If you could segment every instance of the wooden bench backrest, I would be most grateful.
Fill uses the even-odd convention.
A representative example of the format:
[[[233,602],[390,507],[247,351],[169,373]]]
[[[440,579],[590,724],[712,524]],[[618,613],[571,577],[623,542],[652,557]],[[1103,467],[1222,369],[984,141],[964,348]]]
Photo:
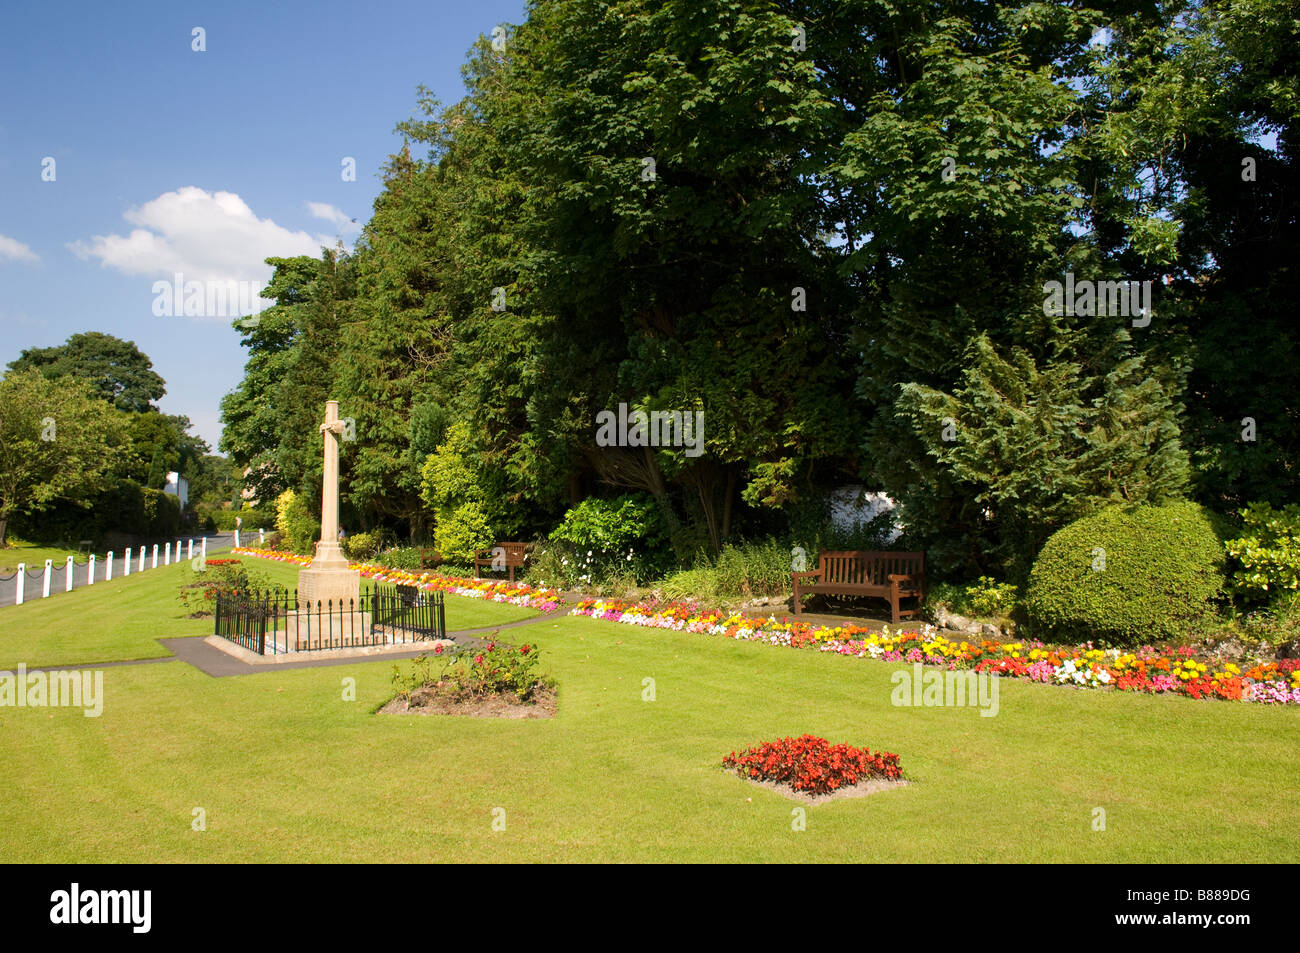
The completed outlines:
[[[522,566],[531,544],[520,542],[498,542],[489,552],[492,557],[496,556],[498,547],[504,550],[505,566]]]
[[[819,566],[822,570],[822,582],[852,585],[887,585],[889,574],[921,575],[924,571],[924,552],[860,551],[828,551],[819,554]]]

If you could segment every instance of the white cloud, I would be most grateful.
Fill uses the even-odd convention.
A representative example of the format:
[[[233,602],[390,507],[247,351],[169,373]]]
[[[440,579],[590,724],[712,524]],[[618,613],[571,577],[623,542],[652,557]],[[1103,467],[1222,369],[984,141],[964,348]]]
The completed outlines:
[[[39,261],[39,257],[25,244],[17,240],[0,234],[0,260],[10,260],[34,263]]]
[[[339,227],[340,234],[351,231],[359,231],[360,225],[340,209],[327,203],[313,202],[306,202],[307,208],[314,217],[325,220]]]
[[[99,235],[69,243],[68,248],[82,259],[98,258],[102,265],[128,274],[167,278],[179,272],[188,280],[209,281],[267,281],[272,270],[264,262],[265,257],[319,256],[321,246],[333,243],[330,237],[289,230],[268,219],[259,218],[237,194],[223,191],[211,192],[190,185],[162,195],[123,214],[124,220],[136,227],[127,235]]]

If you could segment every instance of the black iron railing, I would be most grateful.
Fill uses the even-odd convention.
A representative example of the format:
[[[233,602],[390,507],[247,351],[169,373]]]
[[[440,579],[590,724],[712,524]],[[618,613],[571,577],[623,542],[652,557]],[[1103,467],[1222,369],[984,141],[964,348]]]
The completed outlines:
[[[444,593],[423,591],[413,586],[377,586],[361,593],[357,600],[300,601],[298,592],[282,589],[264,592],[217,593],[214,633],[260,655],[421,642],[446,637]]]

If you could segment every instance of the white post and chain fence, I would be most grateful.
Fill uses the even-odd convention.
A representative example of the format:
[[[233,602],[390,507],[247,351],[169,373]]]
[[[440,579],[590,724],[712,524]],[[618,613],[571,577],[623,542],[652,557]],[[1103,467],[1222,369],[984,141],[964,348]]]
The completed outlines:
[[[157,568],[159,564],[159,544],[151,546],[126,547],[121,556],[109,549],[102,557],[92,553],[88,555],[87,562],[79,565],[86,567],[85,585],[92,585],[97,581],[112,582],[115,563],[120,562],[120,575],[129,577],[133,571],[142,572],[147,568]],[[207,560],[208,537],[201,537],[196,548],[194,538],[180,539],[162,544],[163,565],[181,564],[183,551],[192,566],[200,566]],[[14,578],[13,605],[21,605],[29,601],[27,583],[28,563],[19,563]],[[54,584],[54,559],[45,559],[41,580],[41,598],[49,598]],[[70,592],[74,588],[77,565],[70,554],[61,568],[63,572],[63,592]],[[8,604],[7,592],[0,592],[0,605]],[[264,531],[259,530],[259,538],[264,540]]]

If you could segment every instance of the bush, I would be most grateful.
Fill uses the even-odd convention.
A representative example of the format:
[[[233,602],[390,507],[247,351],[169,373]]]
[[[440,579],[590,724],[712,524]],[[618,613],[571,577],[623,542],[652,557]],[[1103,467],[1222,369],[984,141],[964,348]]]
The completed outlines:
[[[773,538],[759,542],[724,545],[716,557],[698,556],[693,567],[673,573],[664,579],[660,585],[666,598],[677,600],[690,598],[705,601],[743,597],[780,595],[791,591],[791,577],[793,558],[792,548]],[[809,568],[813,568],[815,561],[810,561]]]
[[[1018,604],[1018,588],[1012,583],[999,583],[991,577],[981,576],[975,583],[964,585],[941,583],[930,585],[926,600],[926,609],[930,612],[939,605],[945,605],[953,613],[977,619],[996,619],[1011,618]]]
[[[668,534],[658,504],[648,494],[629,494],[610,499],[588,498],[566,512],[564,519],[550,534],[552,560],[558,558],[558,566],[576,571],[568,580],[554,579],[555,584],[590,584],[616,577],[630,577],[639,581],[647,579],[662,570],[667,552]]]
[[[1291,504],[1278,511],[1265,502],[1251,503],[1240,513],[1243,518],[1242,535],[1225,543],[1226,552],[1232,558],[1235,569],[1230,581],[1233,590],[1249,599],[1259,601],[1281,591],[1295,591],[1300,589],[1300,504]]]
[[[376,562],[384,567],[411,572],[419,572],[422,567],[421,553],[419,549],[414,547],[395,547],[383,551],[377,555]]]
[[[180,531],[180,507],[178,498],[164,493],[160,490],[144,488],[141,492],[142,500],[142,518],[141,535],[154,538],[176,536]]]
[[[526,644],[516,647],[495,641],[495,637],[479,650],[459,648],[446,653],[442,646],[415,659],[411,673],[404,673],[400,665],[394,665],[392,681],[400,696],[408,696],[422,688],[430,688],[450,696],[482,697],[512,692],[522,701],[528,701],[538,688],[550,686],[549,679],[539,676],[537,671],[540,654],[537,646]],[[435,672],[434,664],[441,665]]]
[[[1104,644],[1138,645],[1178,639],[1190,626],[1200,623],[1210,612],[1223,587],[1223,546],[1212,518],[1196,504],[1184,501],[1161,506],[1109,507],[1066,526],[1049,538],[1035,561],[1027,587],[1024,608],[1026,622],[1037,637],[1062,641],[1090,640]]]
[[[193,581],[182,585],[179,591],[181,604],[194,615],[208,615],[213,612],[218,594],[232,595],[239,592],[268,591],[273,587],[267,577],[255,571],[251,571],[238,559],[226,559],[210,558],[201,563],[203,568],[195,572]]]
[[[444,563],[437,564],[436,569],[437,573],[444,576],[460,578],[474,578],[474,568],[471,564],[448,563]]]
[[[222,532],[229,532],[235,529],[237,519],[242,519],[241,533],[262,529],[268,530],[275,526],[277,521],[277,513],[274,507],[253,507],[245,506],[239,509],[216,508],[208,511],[208,518],[213,524],[213,528]]]
[[[368,561],[374,558],[381,545],[380,534],[376,531],[363,531],[344,537],[344,549],[348,558],[355,561]]]
[[[319,521],[309,510],[305,500],[291,489],[284,491],[277,499],[276,504],[277,514],[275,526],[292,552],[302,554],[310,554],[319,535]]]
[[[444,508],[439,511],[437,524],[435,528],[435,546],[444,561],[472,563],[477,551],[490,547],[494,541],[489,519],[483,508],[475,501],[465,501],[452,508]]]

